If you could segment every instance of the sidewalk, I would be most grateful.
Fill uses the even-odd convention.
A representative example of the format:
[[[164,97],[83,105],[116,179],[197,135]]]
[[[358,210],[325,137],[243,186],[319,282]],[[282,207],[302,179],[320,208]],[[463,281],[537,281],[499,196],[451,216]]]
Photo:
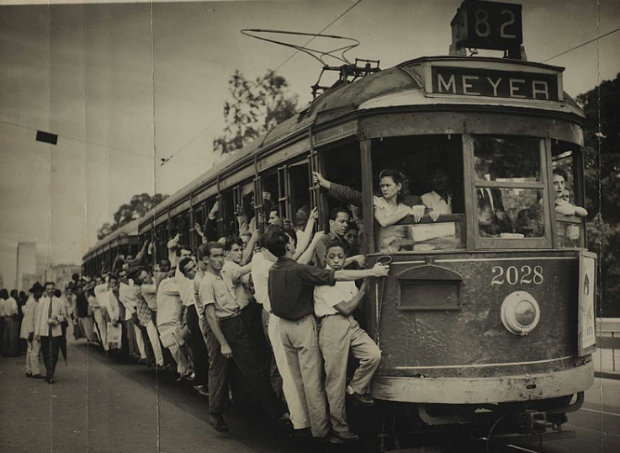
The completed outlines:
[[[598,377],[613,379],[620,379],[620,349],[613,350],[610,348],[597,348],[595,352],[592,355],[595,372],[595,376]]]

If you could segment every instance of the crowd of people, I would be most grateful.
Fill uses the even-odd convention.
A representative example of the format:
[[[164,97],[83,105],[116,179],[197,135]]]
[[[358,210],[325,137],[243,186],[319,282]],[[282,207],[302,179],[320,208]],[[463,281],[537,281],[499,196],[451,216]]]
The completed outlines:
[[[363,234],[361,192],[329,181],[317,172],[312,179],[340,204],[329,212],[329,233],[315,232],[316,210],[300,209],[295,216],[295,227],[280,217],[278,209],[268,203],[263,215],[250,219],[239,209],[237,236],[218,238],[216,216],[220,206],[216,202],[203,225],[195,225],[193,231],[201,237],[201,245],[193,250],[176,235],[167,243],[168,255],[157,261],[152,242],[146,241],[137,256],[120,256],[99,275],[74,275],[62,294],[52,282],[34,284],[29,296],[0,290],[0,336],[2,355],[13,356],[20,354],[19,335],[26,350],[26,377],[44,379],[52,385],[60,350],[66,355],[67,329],[72,328],[74,339],[100,344],[105,354],[114,358],[134,360],[157,370],[177,373],[179,381],[190,381],[198,394],[209,396],[209,422],[218,432],[229,432],[224,416],[232,398],[235,404],[250,400],[261,407],[262,413],[282,429],[330,443],[352,442],[360,438],[348,425],[345,405],[370,406],[375,403],[369,393],[371,379],[381,362],[381,351],[355,318],[355,313],[363,304],[367,277],[385,278],[390,268],[379,263],[368,270],[358,248]],[[412,245],[398,222],[411,215],[416,223],[426,214],[435,222],[442,214],[452,214],[452,198],[447,173],[438,169],[431,178],[433,191],[418,197],[407,194],[404,174],[388,169],[380,174],[380,194],[374,198],[374,217],[380,226],[379,243],[382,250],[396,251]],[[39,354],[43,355],[45,375],[39,371]],[[353,357],[357,365],[351,375],[348,358]]]

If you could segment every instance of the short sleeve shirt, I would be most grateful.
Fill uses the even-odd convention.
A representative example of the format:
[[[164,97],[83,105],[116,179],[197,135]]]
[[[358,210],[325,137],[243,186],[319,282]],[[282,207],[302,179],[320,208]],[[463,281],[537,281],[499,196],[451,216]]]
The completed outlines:
[[[335,285],[334,270],[330,269],[322,269],[312,266],[300,264],[289,258],[282,257],[270,268],[268,281],[269,293],[269,298],[271,302],[272,313],[281,318],[289,320],[297,320],[314,312],[313,292],[315,286]]]
[[[434,191],[433,191],[422,195],[422,201],[426,207],[431,209],[441,214],[451,214],[452,210],[451,197],[448,195],[446,200]]]
[[[252,259],[252,269],[251,271],[253,283],[254,281],[255,296],[258,303],[262,305],[265,310],[269,312],[271,311],[271,303],[269,297],[268,280],[269,276],[269,272],[274,263],[266,258],[262,253],[256,253]]]
[[[351,300],[357,294],[358,290],[354,281],[338,281],[332,286],[319,286],[314,288],[314,307],[315,315],[320,318],[329,315],[338,314],[339,312],[334,308],[337,304]]]
[[[240,271],[232,269],[227,272],[221,271],[219,277],[210,272],[206,272],[200,283],[199,292],[199,296],[201,303],[205,306],[213,304],[215,308],[215,314],[220,320],[237,314],[250,302],[247,300],[238,300],[235,290],[235,286],[239,284]]]

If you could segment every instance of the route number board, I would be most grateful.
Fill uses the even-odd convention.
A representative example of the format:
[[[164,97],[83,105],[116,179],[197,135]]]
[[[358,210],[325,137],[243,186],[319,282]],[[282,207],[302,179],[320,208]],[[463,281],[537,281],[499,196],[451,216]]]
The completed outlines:
[[[502,50],[514,50],[519,48],[523,42],[521,5],[508,3],[503,3],[474,0],[465,0],[461,5],[451,23],[453,38],[453,45],[459,48],[468,48]]]

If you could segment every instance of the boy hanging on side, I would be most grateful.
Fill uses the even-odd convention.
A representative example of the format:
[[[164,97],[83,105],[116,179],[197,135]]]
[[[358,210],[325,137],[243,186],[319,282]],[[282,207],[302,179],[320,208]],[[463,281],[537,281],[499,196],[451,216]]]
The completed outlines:
[[[354,281],[337,281],[334,286],[317,286],[314,290],[314,306],[315,314],[320,321],[319,345],[324,361],[326,376],[325,384],[332,426],[339,437],[348,441],[359,440],[358,436],[350,431],[347,420],[345,408],[345,394],[351,405],[370,406],[375,403],[367,393],[373,376],[379,365],[381,358],[381,352],[377,345],[359,325],[352,314],[364,297],[366,283],[358,291]],[[327,269],[342,270],[347,256],[346,245],[339,241],[333,241],[327,245],[326,259]],[[359,364],[348,386],[346,384],[349,350],[355,358],[359,359]]]

